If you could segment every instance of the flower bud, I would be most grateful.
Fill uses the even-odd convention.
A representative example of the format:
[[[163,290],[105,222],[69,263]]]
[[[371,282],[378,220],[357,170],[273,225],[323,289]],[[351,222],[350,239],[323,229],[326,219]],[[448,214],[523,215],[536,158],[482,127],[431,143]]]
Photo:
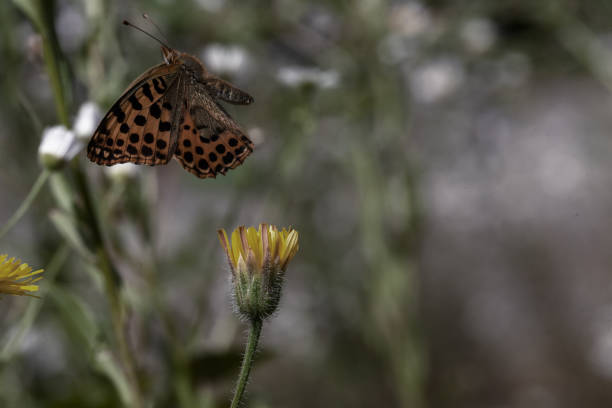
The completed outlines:
[[[90,101],[82,104],[78,112],[73,125],[73,130],[77,139],[85,143],[87,143],[96,129],[98,124],[102,118],[102,112],[96,103]]]
[[[58,125],[46,128],[43,132],[42,140],[39,146],[39,160],[44,167],[50,170],[59,170],[77,154],[82,148],[85,145],[76,138],[74,132],[61,125]]]
[[[232,280],[233,292],[237,313],[241,316],[252,321],[262,320],[270,316],[277,309],[280,298],[284,275],[289,262],[298,251],[298,232],[293,229],[278,231],[277,227],[260,224],[258,230],[252,227],[248,229],[242,226],[233,231],[230,242],[225,230],[218,230],[219,238],[227,256],[232,274]]]
[[[105,174],[111,179],[117,182],[125,182],[137,176],[139,169],[138,165],[131,163],[128,162],[124,163],[119,163],[109,167],[104,167]]]

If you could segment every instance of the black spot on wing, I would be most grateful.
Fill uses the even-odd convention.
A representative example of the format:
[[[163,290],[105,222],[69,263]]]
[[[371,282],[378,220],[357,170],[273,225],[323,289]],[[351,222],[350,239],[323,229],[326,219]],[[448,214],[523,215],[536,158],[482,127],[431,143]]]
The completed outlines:
[[[139,126],[143,126],[146,124],[146,120],[145,116],[141,115],[137,115],[134,120],[134,123]]]
[[[156,119],[159,119],[161,116],[161,110],[158,104],[156,103],[154,104],[152,104],[149,109],[149,113]]]
[[[223,162],[227,165],[228,165],[233,161],[234,157],[232,153],[228,152],[227,154],[223,156]]]
[[[126,116],[125,112],[122,109],[119,105],[120,104],[116,104],[112,109],[112,113],[114,114],[117,119],[118,122],[121,123],[125,120]]]
[[[141,88],[144,95],[152,102],[154,99],[154,98],[151,92],[150,85],[147,83],[145,83]]]
[[[134,93],[129,98],[128,100],[130,103],[133,109],[137,110],[141,110],[143,107],[141,103],[140,103]]]
[[[161,87],[160,84],[159,80],[156,78],[155,77],[152,81],[154,86],[155,91],[159,94],[163,94],[165,90],[165,87]]]

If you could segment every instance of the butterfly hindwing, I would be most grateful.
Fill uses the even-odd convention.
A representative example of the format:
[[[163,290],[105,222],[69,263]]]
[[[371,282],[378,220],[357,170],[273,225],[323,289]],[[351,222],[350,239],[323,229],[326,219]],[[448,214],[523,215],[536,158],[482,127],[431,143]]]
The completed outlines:
[[[88,145],[87,152],[88,158],[97,164],[110,165],[126,162],[151,165],[164,164],[168,162],[172,155],[171,148],[171,133],[174,111],[173,109],[177,103],[179,85],[177,80],[178,76],[173,66],[161,65],[148,71],[135,81],[111,108],[101,122]]]
[[[190,104],[185,104],[182,121],[180,125],[177,147],[175,153],[177,159],[186,170],[201,178],[215,177],[219,173],[223,174],[241,164],[244,160],[253,150],[253,143],[220,105],[215,102],[206,92],[196,87],[189,99]]]

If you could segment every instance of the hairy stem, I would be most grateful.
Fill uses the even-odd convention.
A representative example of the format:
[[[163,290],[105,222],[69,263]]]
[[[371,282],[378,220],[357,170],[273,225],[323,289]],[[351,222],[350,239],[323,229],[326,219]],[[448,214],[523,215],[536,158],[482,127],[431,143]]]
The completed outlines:
[[[231,405],[231,408],[236,408],[240,405],[248,380],[253,361],[254,355],[256,351],[262,327],[263,321],[261,320],[252,320],[248,338],[246,348],[238,381]]]

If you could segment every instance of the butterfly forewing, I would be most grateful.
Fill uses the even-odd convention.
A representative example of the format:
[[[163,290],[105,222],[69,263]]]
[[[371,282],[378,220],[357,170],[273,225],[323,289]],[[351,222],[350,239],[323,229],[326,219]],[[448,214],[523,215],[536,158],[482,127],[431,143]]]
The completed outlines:
[[[174,111],[179,95],[179,77],[176,66],[170,66],[163,64],[148,71],[135,81],[113,106],[103,119],[93,136],[88,146],[87,151],[88,158],[97,164],[110,165],[126,162],[154,165],[167,163],[171,156],[171,133]]]
[[[185,104],[175,155],[184,168],[193,174],[201,178],[215,177],[219,173],[223,174],[241,164],[244,160],[253,150],[253,144],[239,127],[223,109],[202,89],[195,87],[189,99],[190,104]]]

